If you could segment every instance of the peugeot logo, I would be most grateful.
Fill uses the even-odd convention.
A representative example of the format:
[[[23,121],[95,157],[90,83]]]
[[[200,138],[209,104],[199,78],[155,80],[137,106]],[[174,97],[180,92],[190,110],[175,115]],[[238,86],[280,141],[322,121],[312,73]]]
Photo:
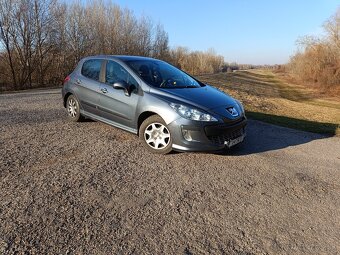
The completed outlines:
[[[234,107],[230,107],[226,109],[228,110],[227,111],[234,117],[240,116],[239,115],[237,111]]]

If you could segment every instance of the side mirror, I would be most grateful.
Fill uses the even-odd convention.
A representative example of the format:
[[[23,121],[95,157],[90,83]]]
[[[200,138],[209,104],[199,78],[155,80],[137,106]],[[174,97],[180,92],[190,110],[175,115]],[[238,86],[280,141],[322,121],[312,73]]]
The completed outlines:
[[[134,86],[130,86],[127,82],[123,81],[119,81],[113,84],[113,86],[114,89],[123,89],[126,96],[130,96],[132,91],[134,88]]]

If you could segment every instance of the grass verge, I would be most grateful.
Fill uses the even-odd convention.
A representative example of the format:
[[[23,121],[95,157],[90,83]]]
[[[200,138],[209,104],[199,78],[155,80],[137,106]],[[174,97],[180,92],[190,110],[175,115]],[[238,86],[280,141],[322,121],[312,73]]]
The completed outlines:
[[[207,83],[215,86],[223,90],[232,96],[242,101],[245,107],[248,117],[270,123],[300,130],[323,134],[340,136],[340,100],[337,98],[329,98],[319,93],[314,89],[289,83],[270,71],[266,70],[253,70],[249,71],[240,71],[232,73],[221,73],[217,74],[200,76],[199,79]]]
[[[306,120],[293,118],[284,116],[280,116],[271,114],[269,114],[258,112],[247,111],[246,114],[248,118],[254,119],[281,126],[286,127],[293,128],[299,130],[323,134],[336,135],[338,127],[340,127],[336,124],[330,123],[324,123]]]

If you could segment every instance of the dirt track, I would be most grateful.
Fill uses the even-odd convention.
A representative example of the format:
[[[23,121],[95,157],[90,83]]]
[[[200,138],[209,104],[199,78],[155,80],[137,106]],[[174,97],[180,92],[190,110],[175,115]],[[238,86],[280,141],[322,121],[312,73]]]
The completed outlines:
[[[255,121],[249,121],[248,136],[244,144],[224,154],[190,153],[176,153],[165,156],[153,155],[144,150],[136,136],[98,122],[71,123],[67,120],[58,89],[42,92],[0,95],[0,167],[0,254],[92,254],[297,254],[340,254],[340,140],[270,125]]]

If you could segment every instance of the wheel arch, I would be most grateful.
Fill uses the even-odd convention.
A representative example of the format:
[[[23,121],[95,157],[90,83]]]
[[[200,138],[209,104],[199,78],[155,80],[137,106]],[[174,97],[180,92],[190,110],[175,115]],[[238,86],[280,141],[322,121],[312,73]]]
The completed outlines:
[[[156,113],[151,111],[146,111],[142,113],[141,113],[138,118],[137,127],[137,136],[139,133],[140,127],[143,122],[148,118],[151,116],[156,115],[160,115]]]
[[[70,95],[74,95],[70,92],[67,92],[64,97],[63,101],[63,105],[66,109],[66,104],[67,100]]]

